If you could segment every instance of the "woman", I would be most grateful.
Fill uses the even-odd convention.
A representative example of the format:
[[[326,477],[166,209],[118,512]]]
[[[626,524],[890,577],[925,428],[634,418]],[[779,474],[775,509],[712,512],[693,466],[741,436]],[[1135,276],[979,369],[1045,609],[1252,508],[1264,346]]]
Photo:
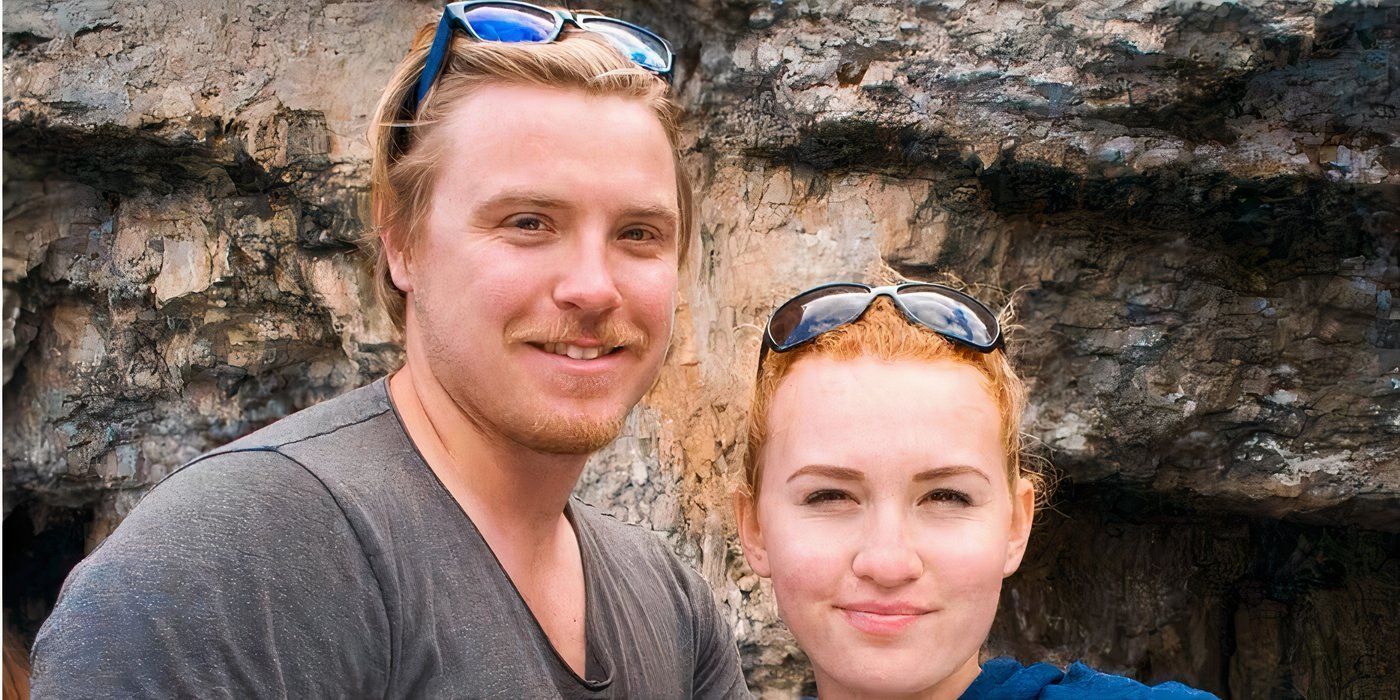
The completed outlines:
[[[1067,674],[1041,663],[1028,668],[1005,658],[980,667],[979,652],[995,616],[1002,580],[1018,568],[1030,533],[1039,482],[1021,460],[1020,425],[1026,390],[1005,355],[998,318],[979,301],[948,287],[918,283],[878,288],[838,282],[801,293],[778,308],[766,327],[757,388],[751,412],[745,485],[735,497],[741,540],[753,571],[771,579],[781,615],[811,660],[822,699],[850,697],[1039,697],[1044,688],[1059,688],[1046,697],[1212,697],[1173,683],[1152,688],[1075,665]]]

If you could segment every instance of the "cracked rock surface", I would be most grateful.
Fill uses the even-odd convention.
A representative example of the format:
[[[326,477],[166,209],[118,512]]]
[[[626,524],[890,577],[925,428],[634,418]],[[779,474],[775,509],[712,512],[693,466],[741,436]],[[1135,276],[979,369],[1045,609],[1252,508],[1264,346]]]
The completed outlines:
[[[728,497],[764,313],[795,291],[831,279],[871,279],[881,264],[921,279],[953,275],[1016,304],[1021,325],[1012,345],[1033,386],[1027,427],[1063,482],[1055,507],[1041,516],[1023,571],[1009,580],[988,652],[1065,663],[1076,658],[1148,681],[1177,679],[1229,697],[1393,697],[1400,687],[1400,301],[1399,6],[1392,2],[902,1],[637,0],[594,5],[672,38],[701,220],[667,368],[616,444],[591,461],[579,494],[625,519],[654,528],[711,580],[736,629],[752,687],[781,698],[811,687],[806,662],[778,620],[767,584],[748,571],[734,543]],[[4,384],[5,603],[24,634],[39,624],[68,566],[105,536],[153,483],[193,455],[390,371],[399,360],[388,321],[374,308],[354,243],[367,222],[368,116],[395,61],[436,7],[430,2],[18,0],[4,4]]]

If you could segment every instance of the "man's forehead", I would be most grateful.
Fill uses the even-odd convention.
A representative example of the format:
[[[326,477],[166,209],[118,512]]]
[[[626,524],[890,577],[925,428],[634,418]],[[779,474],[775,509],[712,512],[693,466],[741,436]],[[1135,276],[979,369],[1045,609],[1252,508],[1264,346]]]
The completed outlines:
[[[443,128],[470,144],[474,135],[485,133],[511,133],[520,138],[543,139],[567,134],[582,138],[595,130],[625,135],[632,139],[660,138],[670,144],[660,117],[642,98],[613,94],[591,94],[578,89],[532,85],[488,84],[479,87],[453,105],[443,117]]]
[[[435,191],[463,205],[519,204],[554,210],[586,206],[679,218],[675,155],[660,119],[643,100],[613,96],[591,96],[571,89],[507,86],[485,86],[447,114],[438,130]]]

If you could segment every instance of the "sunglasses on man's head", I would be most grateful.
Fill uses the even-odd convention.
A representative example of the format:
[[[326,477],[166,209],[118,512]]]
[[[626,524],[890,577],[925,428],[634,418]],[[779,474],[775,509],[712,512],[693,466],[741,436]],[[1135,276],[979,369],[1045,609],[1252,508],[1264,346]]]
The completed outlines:
[[[567,24],[596,33],[610,43],[636,64],[663,77],[670,78],[674,56],[669,44],[656,34],[640,26],[588,11],[556,10],[513,0],[475,0],[449,4],[445,7],[416,90],[405,106],[409,114],[414,115],[445,67],[454,31],[461,31],[479,41],[510,43],[548,43],[557,40]]]
[[[826,284],[801,292],[778,307],[766,324],[760,358],[760,369],[767,352],[786,352],[810,342],[825,333],[849,324],[860,318],[878,297],[888,297],[905,318],[963,346],[985,353],[998,349],[1002,344],[1002,334],[996,315],[985,305],[968,295],[948,287],[927,283],[909,283],[893,286],[873,287],[864,284],[843,282]]]

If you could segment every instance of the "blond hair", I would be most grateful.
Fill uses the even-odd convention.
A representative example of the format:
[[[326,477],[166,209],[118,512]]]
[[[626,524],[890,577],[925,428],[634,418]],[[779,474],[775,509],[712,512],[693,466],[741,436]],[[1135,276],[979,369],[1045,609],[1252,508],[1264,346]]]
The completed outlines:
[[[870,357],[885,361],[908,360],[929,362],[950,361],[970,366],[978,371],[998,408],[1006,460],[1008,483],[1014,493],[1018,477],[1028,479],[1039,497],[1044,497],[1045,480],[1024,455],[1021,418],[1028,399],[1025,384],[1015,371],[1004,349],[983,353],[949,340],[924,327],[908,321],[887,298],[881,297],[856,321],[823,334],[808,344],[783,353],[769,352],[761,366],[749,414],[742,489],[757,503],[761,478],[761,454],[766,437],[768,416],[773,396],[781,382],[797,362],[809,357],[824,357],[840,360]]]
[[[404,330],[405,295],[393,285],[382,235],[389,236],[395,249],[411,251],[429,205],[441,155],[431,135],[453,108],[485,85],[514,85],[552,87],[592,95],[618,96],[645,102],[662,124],[675,156],[680,226],[678,241],[680,257],[684,261],[693,229],[693,196],[679,156],[679,108],[668,96],[667,82],[633,63],[606,41],[586,31],[567,31],[554,43],[540,44],[483,43],[464,36],[455,36],[441,74],[415,114],[408,114],[404,106],[409,95],[416,91],[436,27],[436,22],[421,27],[407,56],[399,63],[379,102],[369,136],[373,154],[371,173],[371,229],[362,237],[361,246],[373,264],[374,291],[398,331]]]

